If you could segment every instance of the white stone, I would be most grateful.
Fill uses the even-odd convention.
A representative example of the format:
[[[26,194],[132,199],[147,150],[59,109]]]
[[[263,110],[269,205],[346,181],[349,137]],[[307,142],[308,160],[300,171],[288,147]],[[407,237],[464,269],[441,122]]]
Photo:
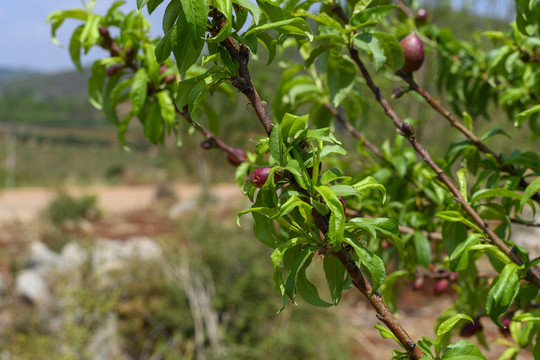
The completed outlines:
[[[84,248],[75,242],[70,242],[63,247],[58,264],[58,270],[62,272],[71,271],[75,271],[79,269],[88,259],[88,250]]]
[[[20,271],[15,280],[15,293],[19,296],[27,300],[32,304],[40,308],[45,308],[50,304],[51,296],[49,289],[44,279],[40,276],[38,272],[31,269]]]
[[[57,266],[59,258],[59,255],[51,250],[44,244],[41,242],[32,242],[28,249],[27,257],[28,267],[35,268],[43,268],[49,270]]]
[[[127,240],[124,244],[122,251],[122,256],[127,259],[133,259],[150,260],[162,257],[162,249],[155,241],[148,237],[134,237]]]

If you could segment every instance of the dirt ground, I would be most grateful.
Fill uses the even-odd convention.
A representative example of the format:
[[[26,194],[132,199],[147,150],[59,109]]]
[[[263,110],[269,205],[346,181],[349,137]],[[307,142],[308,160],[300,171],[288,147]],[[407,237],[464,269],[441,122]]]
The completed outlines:
[[[212,187],[210,193],[197,185],[156,186],[154,185],[142,186],[95,187],[67,189],[72,195],[91,194],[97,196],[100,208],[104,210],[104,217],[91,223],[89,231],[95,236],[121,240],[128,237],[141,235],[156,236],[167,234],[174,226],[169,216],[155,210],[156,198],[176,199],[169,209],[169,215],[186,211],[196,206],[198,196],[212,196],[216,201],[216,215],[225,218],[233,218],[230,213],[249,206],[236,184],[221,184]],[[39,233],[36,227],[42,211],[57,193],[53,190],[42,188],[3,190],[0,195],[0,245],[18,248],[25,246],[16,239],[25,239],[25,243],[39,239]],[[353,290],[349,290],[345,295],[342,304],[337,310],[341,315],[353,340],[350,350],[360,359],[389,359],[396,344],[390,339],[383,340],[373,328],[378,322],[368,303]],[[400,310],[396,316],[414,340],[418,340],[423,336],[434,337],[433,324],[438,315],[452,304],[455,294],[434,297],[432,293],[432,284],[427,283],[418,291],[413,291],[410,286],[404,286],[400,293]],[[499,330],[488,321],[483,321],[486,336],[490,346],[489,350],[481,349],[489,360],[499,358],[506,347],[494,342]],[[521,354],[516,359],[523,360],[534,359],[528,354]],[[6,264],[0,264],[0,271],[7,271]]]

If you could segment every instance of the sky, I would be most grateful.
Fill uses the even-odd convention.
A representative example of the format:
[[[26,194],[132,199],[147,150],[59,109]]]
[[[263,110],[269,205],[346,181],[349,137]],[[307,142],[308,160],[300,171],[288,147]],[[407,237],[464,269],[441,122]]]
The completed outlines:
[[[67,21],[58,29],[57,36],[63,47],[56,46],[51,40],[50,25],[45,22],[47,15],[54,10],[61,9],[80,8],[82,4],[81,0],[54,0],[50,1],[36,0],[21,0],[11,1],[5,0],[0,8],[0,60],[0,68],[4,67],[33,70],[44,72],[57,72],[74,69],[70,59],[67,46],[73,29],[81,23],[74,20]],[[505,7],[500,4],[506,4],[514,0],[487,0],[470,2],[476,11],[495,13]],[[161,19],[167,2],[163,3],[149,18],[152,25],[151,35],[158,36],[162,34],[161,25]],[[106,54],[103,50],[93,49],[86,55],[82,57],[83,66],[89,65],[96,59]],[[103,15],[114,0],[97,0],[95,4],[95,12]],[[127,0],[121,9],[127,12],[136,9],[136,0]],[[452,0],[457,7],[466,2],[466,0]]]

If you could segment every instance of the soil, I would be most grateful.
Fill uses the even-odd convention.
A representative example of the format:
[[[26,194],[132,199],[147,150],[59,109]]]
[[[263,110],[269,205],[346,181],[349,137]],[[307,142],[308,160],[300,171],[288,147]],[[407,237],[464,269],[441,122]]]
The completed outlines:
[[[74,188],[67,190],[72,195],[91,194],[97,196],[99,206],[105,214],[102,218],[93,220],[83,224],[84,231],[88,232],[97,237],[122,240],[135,236],[159,236],[172,232],[174,225],[173,216],[196,208],[198,197],[211,196],[215,201],[214,210],[217,217],[230,218],[230,214],[248,206],[247,201],[236,184],[220,184],[212,187],[211,192],[198,185],[182,185],[134,186]],[[39,225],[43,210],[56,195],[54,190],[43,188],[24,188],[20,189],[5,190],[0,193],[0,245],[3,252],[13,254],[13,258],[26,247],[28,243],[39,239]],[[392,350],[397,346],[392,339],[382,339],[374,327],[378,322],[367,301],[358,296],[357,292],[351,290],[345,293],[342,303],[336,310],[342,316],[347,332],[353,339],[350,350],[359,359],[391,359]],[[452,291],[434,297],[432,281],[426,281],[420,289],[414,292],[410,283],[402,288],[398,302],[400,307],[396,317],[414,340],[419,340],[422,336],[435,337],[433,328],[434,320],[446,309],[451,306],[456,296]],[[494,342],[498,335],[498,328],[486,319],[482,319],[482,323],[490,349],[481,349],[488,360],[498,359],[506,347]],[[0,266],[0,271],[4,276],[9,270],[10,264],[3,262]],[[519,354],[517,360],[533,360],[532,354]],[[473,336],[467,340],[477,343]]]

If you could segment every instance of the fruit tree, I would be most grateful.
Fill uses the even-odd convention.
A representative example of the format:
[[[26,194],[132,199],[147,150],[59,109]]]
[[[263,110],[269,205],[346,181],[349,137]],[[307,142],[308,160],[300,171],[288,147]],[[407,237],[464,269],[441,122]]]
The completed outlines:
[[[380,334],[397,342],[393,359],[485,359],[480,346],[486,345],[479,319],[509,329],[513,339],[504,341],[508,348],[501,358],[515,358],[522,350],[540,358],[540,271],[528,248],[517,243],[511,225],[516,223],[539,226],[530,215],[540,202],[540,155],[520,148],[523,139],[538,141],[540,104],[540,2],[532,0],[516,0],[516,19],[503,30],[484,29],[468,41],[456,38],[450,29],[437,27],[416,0],[136,0],[139,11],[121,12],[123,1],[115,1],[106,14],[93,13],[93,0],[80,9],[60,10],[49,15],[53,38],[64,20],[70,18],[82,21],[71,37],[69,52],[74,63],[81,71],[81,55],[96,46],[107,50],[108,56],[93,63],[88,84],[90,101],[118,128],[118,137],[123,146],[130,122],[139,121],[147,139],[157,145],[186,133],[201,137],[204,149],[220,149],[236,168],[236,180],[253,205],[237,216],[251,215],[256,239],[272,249],[273,285],[283,298],[282,308],[300,297],[313,306],[330,307],[339,305],[343,290],[354,288],[371,304]],[[454,305],[441,314],[435,325],[436,338],[413,339],[393,314],[399,302],[396,289],[407,284],[419,289],[424,278],[436,279],[434,293],[441,294],[452,288],[458,295]],[[254,148],[241,149],[228,145],[218,129],[227,127],[227,114],[216,114],[211,103],[215,93],[247,98],[253,120],[261,124]],[[280,83],[273,98],[261,98],[259,90],[267,85],[253,76],[253,66],[279,69]],[[305,274],[315,257],[320,258],[329,293],[327,299]],[[151,39],[145,12],[150,13],[163,6],[163,36]],[[436,143],[425,147],[426,122],[444,136]],[[465,339],[452,342],[452,337],[459,329],[462,336],[477,336],[480,347]],[[421,107],[416,117],[407,110],[413,106]],[[509,128],[518,140],[505,139]],[[377,129],[375,138],[367,136],[371,127]],[[431,70],[431,78],[417,75]],[[480,126],[487,134],[476,134]]]

